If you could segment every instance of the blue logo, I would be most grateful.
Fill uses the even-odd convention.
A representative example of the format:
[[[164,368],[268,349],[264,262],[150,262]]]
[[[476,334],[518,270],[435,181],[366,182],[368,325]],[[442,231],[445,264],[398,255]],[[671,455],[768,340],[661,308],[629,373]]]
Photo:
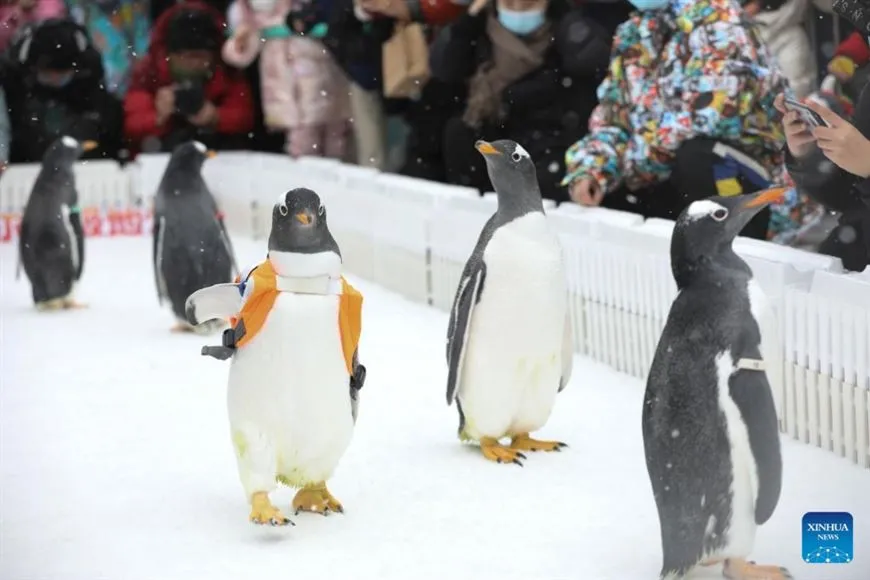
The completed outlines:
[[[810,512],[803,515],[802,526],[802,544],[803,560],[810,564],[843,564],[853,562],[853,518],[850,513],[842,512]]]

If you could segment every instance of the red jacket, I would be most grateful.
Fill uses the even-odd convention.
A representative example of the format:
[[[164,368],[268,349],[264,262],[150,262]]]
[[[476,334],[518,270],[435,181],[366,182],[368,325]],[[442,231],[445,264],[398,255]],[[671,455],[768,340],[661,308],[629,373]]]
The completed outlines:
[[[163,12],[153,25],[148,52],[133,70],[131,84],[124,100],[124,127],[127,138],[136,146],[143,139],[150,136],[162,137],[173,129],[172,118],[159,127],[156,122],[155,96],[158,89],[173,84],[169,68],[164,38],[169,21],[179,10],[195,7],[205,10],[212,14],[220,30],[225,30],[224,19],[219,12],[204,2],[194,0],[175,5]],[[218,109],[217,133],[238,134],[250,131],[254,123],[254,104],[249,85],[242,71],[231,69],[219,61],[210,80],[205,88],[205,98],[214,104]]]
[[[861,66],[870,61],[870,47],[865,36],[857,32],[854,32],[840,43],[837,48],[834,56],[845,56],[851,59],[857,66]]]
[[[428,24],[438,26],[450,24],[458,18],[462,14],[467,11],[468,6],[463,6],[447,0],[419,0],[419,8],[424,21]]]

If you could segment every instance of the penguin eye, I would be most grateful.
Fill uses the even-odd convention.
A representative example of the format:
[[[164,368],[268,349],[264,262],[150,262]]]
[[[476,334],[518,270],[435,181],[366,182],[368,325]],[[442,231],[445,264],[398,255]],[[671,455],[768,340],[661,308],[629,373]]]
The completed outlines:
[[[515,162],[519,162],[522,157],[518,152],[514,152],[511,156],[512,160]]]
[[[279,212],[282,216],[286,217],[288,215],[289,211],[286,205],[282,203],[278,205]]]
[[[723,221],[730,214],[725,208],[721,208],[716,210],[712,214],[713,219],[717,221]]]

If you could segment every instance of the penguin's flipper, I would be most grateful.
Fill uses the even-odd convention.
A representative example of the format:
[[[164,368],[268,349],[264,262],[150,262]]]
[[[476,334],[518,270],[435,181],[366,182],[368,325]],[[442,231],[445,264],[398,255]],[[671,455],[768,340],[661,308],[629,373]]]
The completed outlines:
[[[80,220],[77,220],[77,209],[65,204],[61,204],[61,221],[68,240],[69,253],[72,267],[72,281],[77,280],[82,267],[82,261],[80,252],[84,245],[80,243],[81,225]],[[78,232],[76,229],[76,222],[78,225]]]
[[[81,221],[81,217],[79,208],[75,208],[71,210],[68,218],[75,238],[72,242],[76,244],[77,248],[77,254],[78,260],[75,275],[75,280],[78,281],[81,277],[83,270],[85,257],[84,250],[84,233]]]
[[[470,326],[475,306],[479,302],[484,286],[486,274],[486,265],[481,259],[466,272],[459,284],[450,319],[447,349],[448,374],[447,387],[447,403],[451,404],[455,395],[460,377],[465,350],[465,344],[468,330]]]
[[[213,319],[225,319],[235,316],[240,310],[242,306],[242,297],[237,283],[224,283],[203,288],[191,294],[185,302],[185,314],[189,323],[194,326]]]
[[[357,418],[358,412],[359,392],[364,385],[366,377],[366,367],[359,362],[358,349],[354,351],[352,363],[353,372],[349,380],[350,386],[350,392],[352,416],[355,424]]]
[[[153,227],[153,251],[152,260],[154,269],[155,281],[158,297],[158,302],[162,305],[164,299],[168,299],[168,293],[166,284],[162,270],[163,262],[163,252],[165,231],[164,227],[166,219],[162,216],[155,216]]]
[[[758,481],[758,491],[755,508],[755,518],[758,525],[765,523],[772,515],[780,497],[782,481],[782,463],[777,415],[769,384],[765,373],[756,370],[738,369],[731,375],[729,382],[730,396],[739,410],[748,432],[749,442],[753,457],[757,467]]]
[[[573,366],[574,346],[573,341],[573,333],[570,308],[566,308],[566,312],[563,332],[562,351],[562,370],[558,392],[561,392],[567,385],[570,380],[572,374]]]

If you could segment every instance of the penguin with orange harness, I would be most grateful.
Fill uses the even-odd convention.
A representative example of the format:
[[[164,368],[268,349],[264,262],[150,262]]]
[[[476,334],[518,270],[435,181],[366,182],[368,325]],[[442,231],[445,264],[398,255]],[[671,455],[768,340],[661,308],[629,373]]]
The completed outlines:
[[[203,348],[203,354],[223,360],[231,358],[228,392],[228,411],[240,478],[251,507],[250,520],[258,524],[286,525],[292,522],[270,502],[269,494],[280,483],[300,489],[292,501],[293,512],[307,511],[323,514],[343,511],[342,505],[325,486],[349,445],[356,420],[358,395],[365,379],[365,367],[359,363],[358,346],[361,330],[362,295],[343,278],[341,253],[327,226],[325,209],[316,193],[300,187],[285,194],[274,207],[267,259],[230,284],[219,284],[194,292],[186,302],[187,319],[193,326],[216,318],[229,318],[231,327],[224,332],[223,346]]]

